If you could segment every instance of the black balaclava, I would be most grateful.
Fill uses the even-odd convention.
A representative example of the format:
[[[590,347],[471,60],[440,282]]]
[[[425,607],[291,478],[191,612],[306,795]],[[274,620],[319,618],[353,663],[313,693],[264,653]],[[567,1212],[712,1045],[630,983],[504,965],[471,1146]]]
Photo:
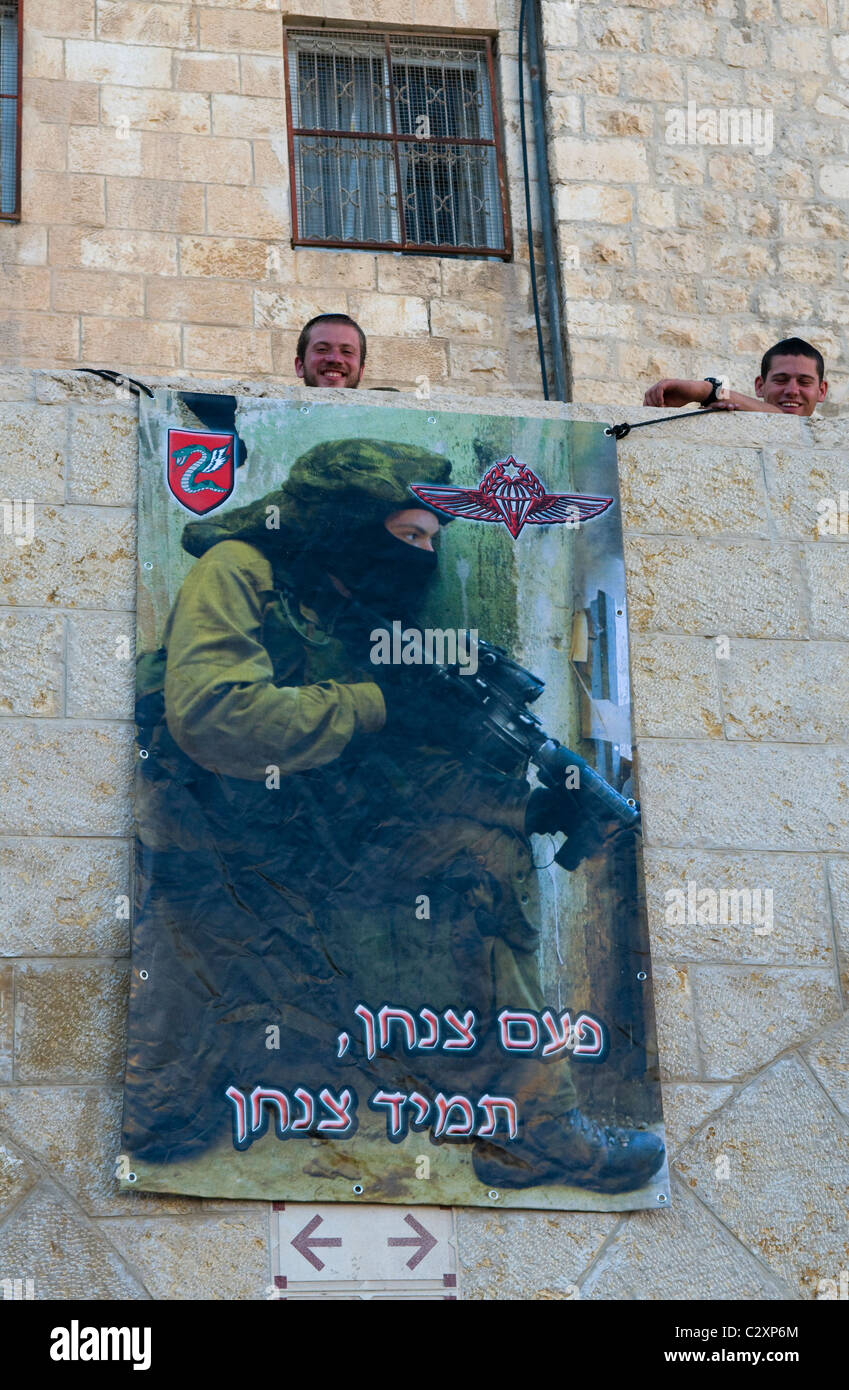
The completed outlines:
[[[329,558],[329,571],[342,581],[362,604],[385,613],[391,618],[408,616],[437,571],[438,558],[436,553],[411,544],[394,536],[382,522],[367,526],[350,536],[344,548],[335,556]]]

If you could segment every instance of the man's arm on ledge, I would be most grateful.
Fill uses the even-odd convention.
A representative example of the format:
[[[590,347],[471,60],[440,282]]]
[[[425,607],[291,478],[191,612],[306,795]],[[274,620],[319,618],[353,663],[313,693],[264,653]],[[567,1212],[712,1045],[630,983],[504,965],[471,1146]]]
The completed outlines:
[[[645,392],[643,405],[662,408],[676,408],[692,403],[701,405],[712,393],[712,383],[706,380],[662,379]],[[786,413],[761,399],[730,391],[707,409],[716,410],[738,410],[771,413]]]

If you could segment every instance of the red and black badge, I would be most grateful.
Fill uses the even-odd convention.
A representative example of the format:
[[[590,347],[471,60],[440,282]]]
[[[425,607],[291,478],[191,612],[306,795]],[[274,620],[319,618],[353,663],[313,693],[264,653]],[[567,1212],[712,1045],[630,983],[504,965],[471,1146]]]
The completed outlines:
[[[612,504],[613,498],[563,493],[549,493],[533,470],[510,457],[491,466],[476,488],[432,485],[411,485],[410,490],[429,505],[445,513],[470,520],[492,523],[504,523],[515,541],[526,525],[566,524],[576,526],[606,511]]]
[[[169,488],[176,499],[188,510],[201,515],[208,513],[223,503],[232,494],[235,477],[235,434],[169,429],[167,445],[167,475]]]

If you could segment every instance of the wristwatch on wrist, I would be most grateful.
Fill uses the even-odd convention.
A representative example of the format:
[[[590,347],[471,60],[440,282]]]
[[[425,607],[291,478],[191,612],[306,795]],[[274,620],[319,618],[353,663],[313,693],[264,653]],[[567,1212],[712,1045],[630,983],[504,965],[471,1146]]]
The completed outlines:
[[[711,383],[712,389],[708,397],[699,404],[703,408],[713,405],[717,400],[719,396],[719,391],[723,388],[724,382],[720,379],[715,377],[708,376],[704,380]]]

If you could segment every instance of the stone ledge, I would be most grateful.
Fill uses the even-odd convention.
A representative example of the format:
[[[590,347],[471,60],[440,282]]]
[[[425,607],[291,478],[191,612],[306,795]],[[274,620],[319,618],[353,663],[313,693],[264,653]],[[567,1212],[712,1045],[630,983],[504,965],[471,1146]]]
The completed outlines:
[[[521,413],[530,417],[638,424],[647,421],[647,427],[619,442],[620,451],[627,452],[640,442],[739,448],[840,447],[839,421],[807,420],[763,414],[717,412],[681,421],[679,430],[673,420],[667,425],[656,423],[659,417],[671,412],[642,407],[633,403],[562,402],[523,398]],[[10,399],[32,398],[44,404],[71,399],[114,404],[117,387],[84,371],[34,368],[29,375],[24,368],[0,372],[0,395],[4,389],[14,392]],[[153,375],[144,373],[138,378],[153,388],[163,387],[175,390],[198,390],[262,399],[314,400],[315,390],[280,380],[184,374]],[[437,402],[441,407],[471,413],[516,414],[517,399],[513,394],[472,395],[433,385],[430,400],[422,400],[412,391],[391,392],[361,388],[356,396],[370,405],[386,404],[428,411]],[[323,390],[321,396],[328,402],[351,400],[349,390]],[[29,378],[32,390],[24,396]],[[130,367],[126,373],[131,378],[136,374]]]

